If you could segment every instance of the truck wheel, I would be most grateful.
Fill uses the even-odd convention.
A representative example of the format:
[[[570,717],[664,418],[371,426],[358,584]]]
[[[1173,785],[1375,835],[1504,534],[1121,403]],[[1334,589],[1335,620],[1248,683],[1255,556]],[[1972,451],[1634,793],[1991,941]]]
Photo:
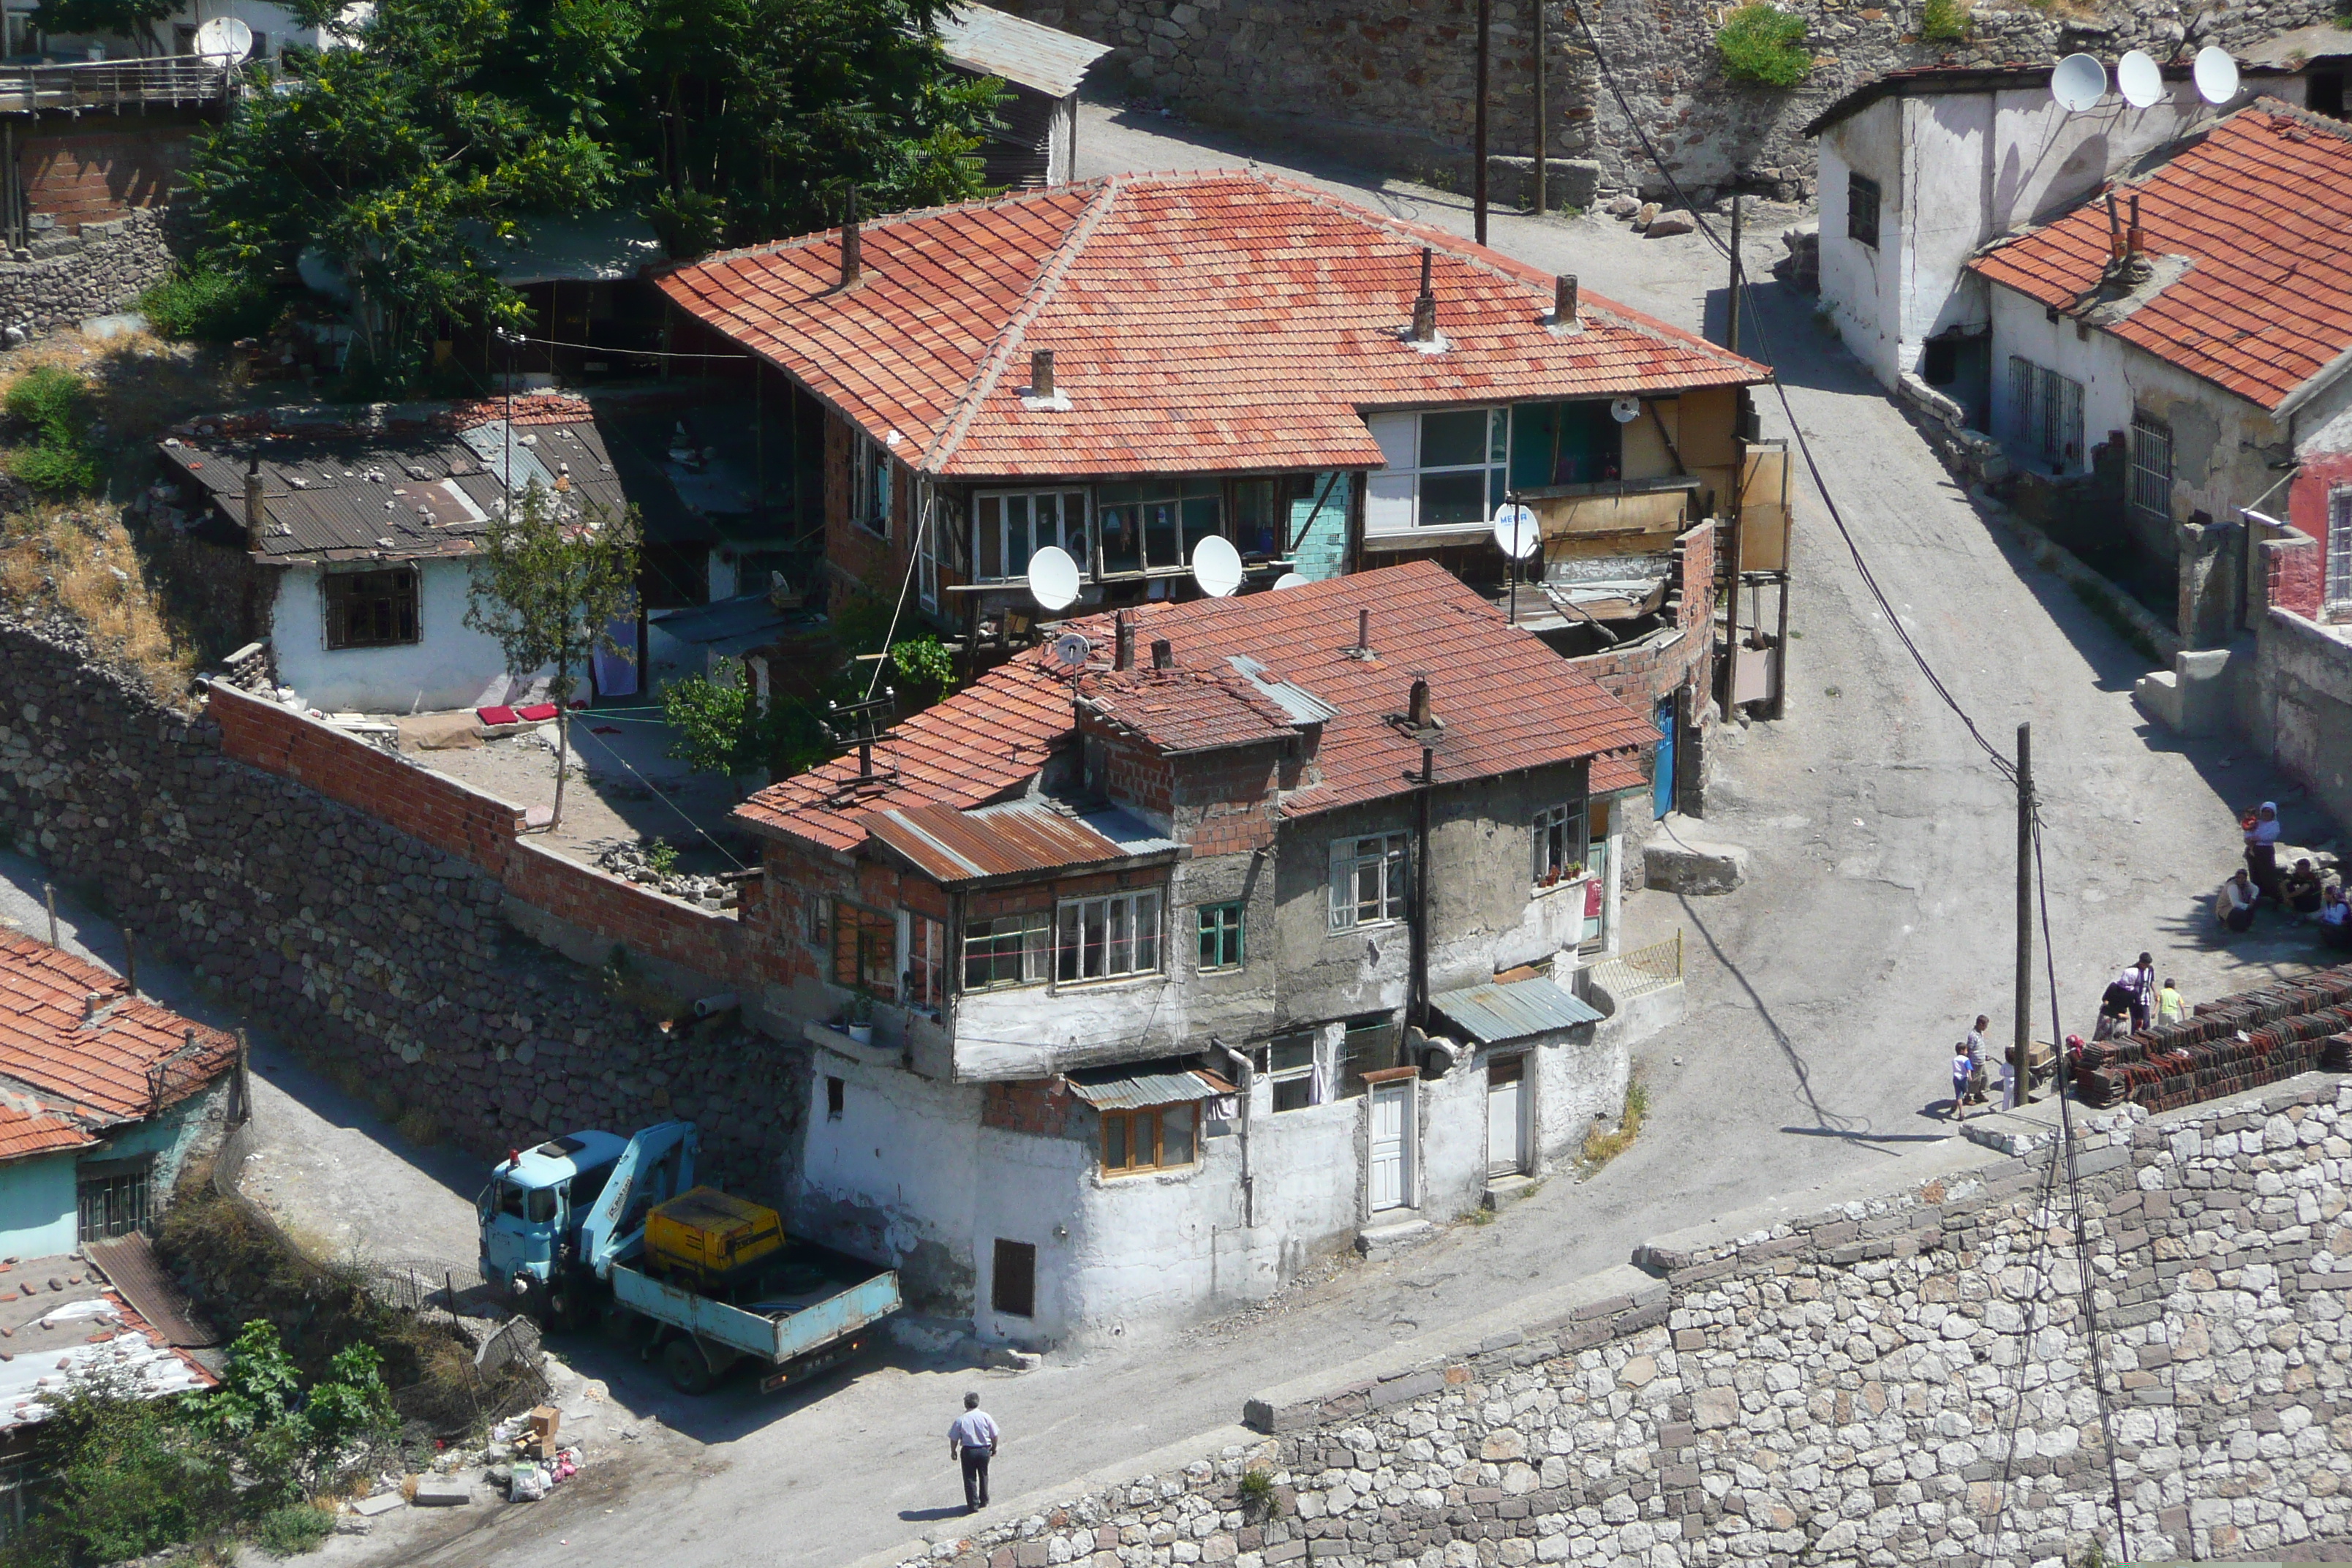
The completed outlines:
[[[664,1367],[674,1385],[682,1393],[697,1395],[708,1393],[717,1382],[717,1376],[701,1348],[691,1336],[681,1335],[669,1341],[663,1352]]]

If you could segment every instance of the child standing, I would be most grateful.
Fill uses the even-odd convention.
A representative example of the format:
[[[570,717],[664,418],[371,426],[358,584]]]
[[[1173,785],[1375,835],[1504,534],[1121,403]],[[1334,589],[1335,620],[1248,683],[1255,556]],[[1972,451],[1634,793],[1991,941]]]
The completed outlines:
[[[1953,1120],[1965,1120],[1967,1099],[1970,1089],[1975,1065],[1964,1046],[1956,1046],[1951,1064],[1953,1089]]]

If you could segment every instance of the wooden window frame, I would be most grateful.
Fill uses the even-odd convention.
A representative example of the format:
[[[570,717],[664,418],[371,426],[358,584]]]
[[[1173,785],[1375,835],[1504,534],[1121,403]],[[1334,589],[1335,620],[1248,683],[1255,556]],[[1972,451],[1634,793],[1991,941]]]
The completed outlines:
[[[897,1002],[900,994],[898,942],[900,934],[898,919],[887,912],[871,910],[843,900],[832,900],[831,971],[834,984],[853,991],[863,989],[878,999]],[[877,960],[863,939],[866,932],[879,933],[889,950]],[[854,957],[845,968],[844,936],[850,937]]]
[[[1100,1174],[1106,1179],[1194,1169],[1199,1163],[1202,1119],[1197,1102],[1182,1101],[1144,1108],[1098,1111],[1097,1163]],[[1168,1123],[1171,1113],[1180,1113],[1189,1128],[1182,1160],[1169,1160]],[[1124,1163],[1112,1163],[1115,1138]],[[1148,1142],[1150,1160],[1138,1157]]]
[[[1202,972],[1222,972],[1242,969],[1246,963],[1245,904],[1240,900],[1197,906],[1198,969]],[[1229,946],[1231,956],[1224,956]]]
[[[1045,910],[966,920],[961,946],[964,993],[1008,989],[1049,984],[1055,972],[1054,945],[1056,919],[1055,910]],[[974,963],[987,965],[987,978],[975,979]],[[1016,972],[1010,979],[995,973],[1009,963]],[[1008,952],[1001,945],[1011,938],[1019,943]],[[994,928],[1010,924],[1013,929],[1003,931]]]
[[[1406,892],[1410,882],[1410,835],[1402,831],[1351,836],[1334,843],[1328,931],[1337,933],[1401,923],[1407,916]],[[1378,868],[1378,888],[1372,899],[1367,901],[1361,887],[1365,870]],[[1369,901],[1377,910],[1370,918],[1363,914]],[[1364,849],[1366,845],[1379,845],[1376,850]]]
[[[1883,188],[1878,181],[1849,170],[1847,199],[1847,237],[1874,249],[1880,247],[1883,204]]]
[[[1274,1037],[1257,1051],[1257,1070],[1269,1083],[1269,1103],[1272,1112],[1283,1113],[1310,1108],[1324,1101],[1318,1071],[1318,1042],[1316,1030],[1302,1030]],[[1277,1061],[1276,1051],[1295,1051],[1304,1047],[1306,1059],[1281,1066]]]
[[[1045,487],[1029,489],[980,491],[973,497],[971,527],[973,579],[976,583],[1019,582],[1025,575],[1029,562],[1013,565],[1004,548],[1003,516],[1006,503],[1016,500],[1029,503],[1028,538],[1032,555],[1049,542],[1069,553],[1078,566],[1082,582],[1091,580],[1093,572],[1091,492],[1083,487]],[[1053,540],[1040,540],[1035,517],[1035,500],[1047,496],[1057,498],[1057,514]],[[994,548],[991,552],[986,531],[995,529]],[[1076,505],[1075,523],[1070,509]]]
[[[1165,971],[1165,900],[1162,889],[1151,888],[1059,901],[1055,915],[1055,985],[1079,985],[1159,974]],[[1089,942],[1088,910],[1102,910],[1101,970],[1086,973]],[[1128,967],[1110,968],[1113,952],[1123,943],[1128,953]],[[1122,938],[1115,934],[1122,908],[1126,912],[1128,935]],[[1145,931],[1147,910],[1150,931]]]
[[[944,1006],[947,957],[946,927],[939,921],[911,910],[901,913],[900,947],[905,955],[902,994],[908,1005],[936,1014]]]
[[[2326,496],[2325,554],[2323,564],[2323,601],[2326,609],[2338,615],[2352,608],[2352,486],[2338,486]]]
[[[1531,826],[1533,886],[1539,893],[1582,879],[1590,863],[1590,848],[1587,805],[1581,801],[1542,808],[1535,814]]]
[[[399,563],[360,572],[327,572],[321,578],[321,601],[326,647],[331,651],[414,646],[421,642],[421,574],[413,563]],[[355,600],[374,605],[383,628],[355,637],[351,633]],[[363,595],[354,591],[358,584],[372,584],[371,591]]]
[[[895,486],[888,449],[859,431],[854,431],[849,479],[849,521],[885,541],[891,539],[891,510]]]

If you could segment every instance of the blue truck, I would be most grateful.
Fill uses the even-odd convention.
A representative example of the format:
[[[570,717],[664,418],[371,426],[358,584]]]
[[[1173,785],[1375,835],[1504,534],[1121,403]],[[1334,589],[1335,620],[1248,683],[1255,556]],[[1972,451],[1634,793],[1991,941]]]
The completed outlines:
[[[627,1138],[595,1130],[575,1132],[517,1152],[496,1168],[478,1204],[482,1275],[552,1328],[577,1328],[602,1315],[644,1338],[646,1357],[657,1356],[678,1389],[699,1394],[746,1361],[756,1365],[763,1392],[804,1381],[856,1355],[901,1302],[897,1273],[782,1233],[773,1212],[694,1184],[694,1158],[699,1142],[693,1123],[672,1121]],[[733,1220],[752,1241],[740,1261],[695,1249],[703,1227]],[[687,1238],[687,1245],[647,1251],[648,1226]]]

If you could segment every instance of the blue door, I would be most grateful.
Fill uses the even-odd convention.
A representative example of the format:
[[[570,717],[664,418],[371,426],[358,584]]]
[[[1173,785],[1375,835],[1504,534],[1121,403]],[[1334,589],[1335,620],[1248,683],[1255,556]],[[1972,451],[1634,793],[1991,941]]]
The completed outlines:
[[[1661,818],[1674,809],[1675,791],[1675,724],[1674,700],[1670,697],[1657,704],[1654,712],[1654,721],[1661,736],[1656,751],[1654,771],[1654,816]]]

